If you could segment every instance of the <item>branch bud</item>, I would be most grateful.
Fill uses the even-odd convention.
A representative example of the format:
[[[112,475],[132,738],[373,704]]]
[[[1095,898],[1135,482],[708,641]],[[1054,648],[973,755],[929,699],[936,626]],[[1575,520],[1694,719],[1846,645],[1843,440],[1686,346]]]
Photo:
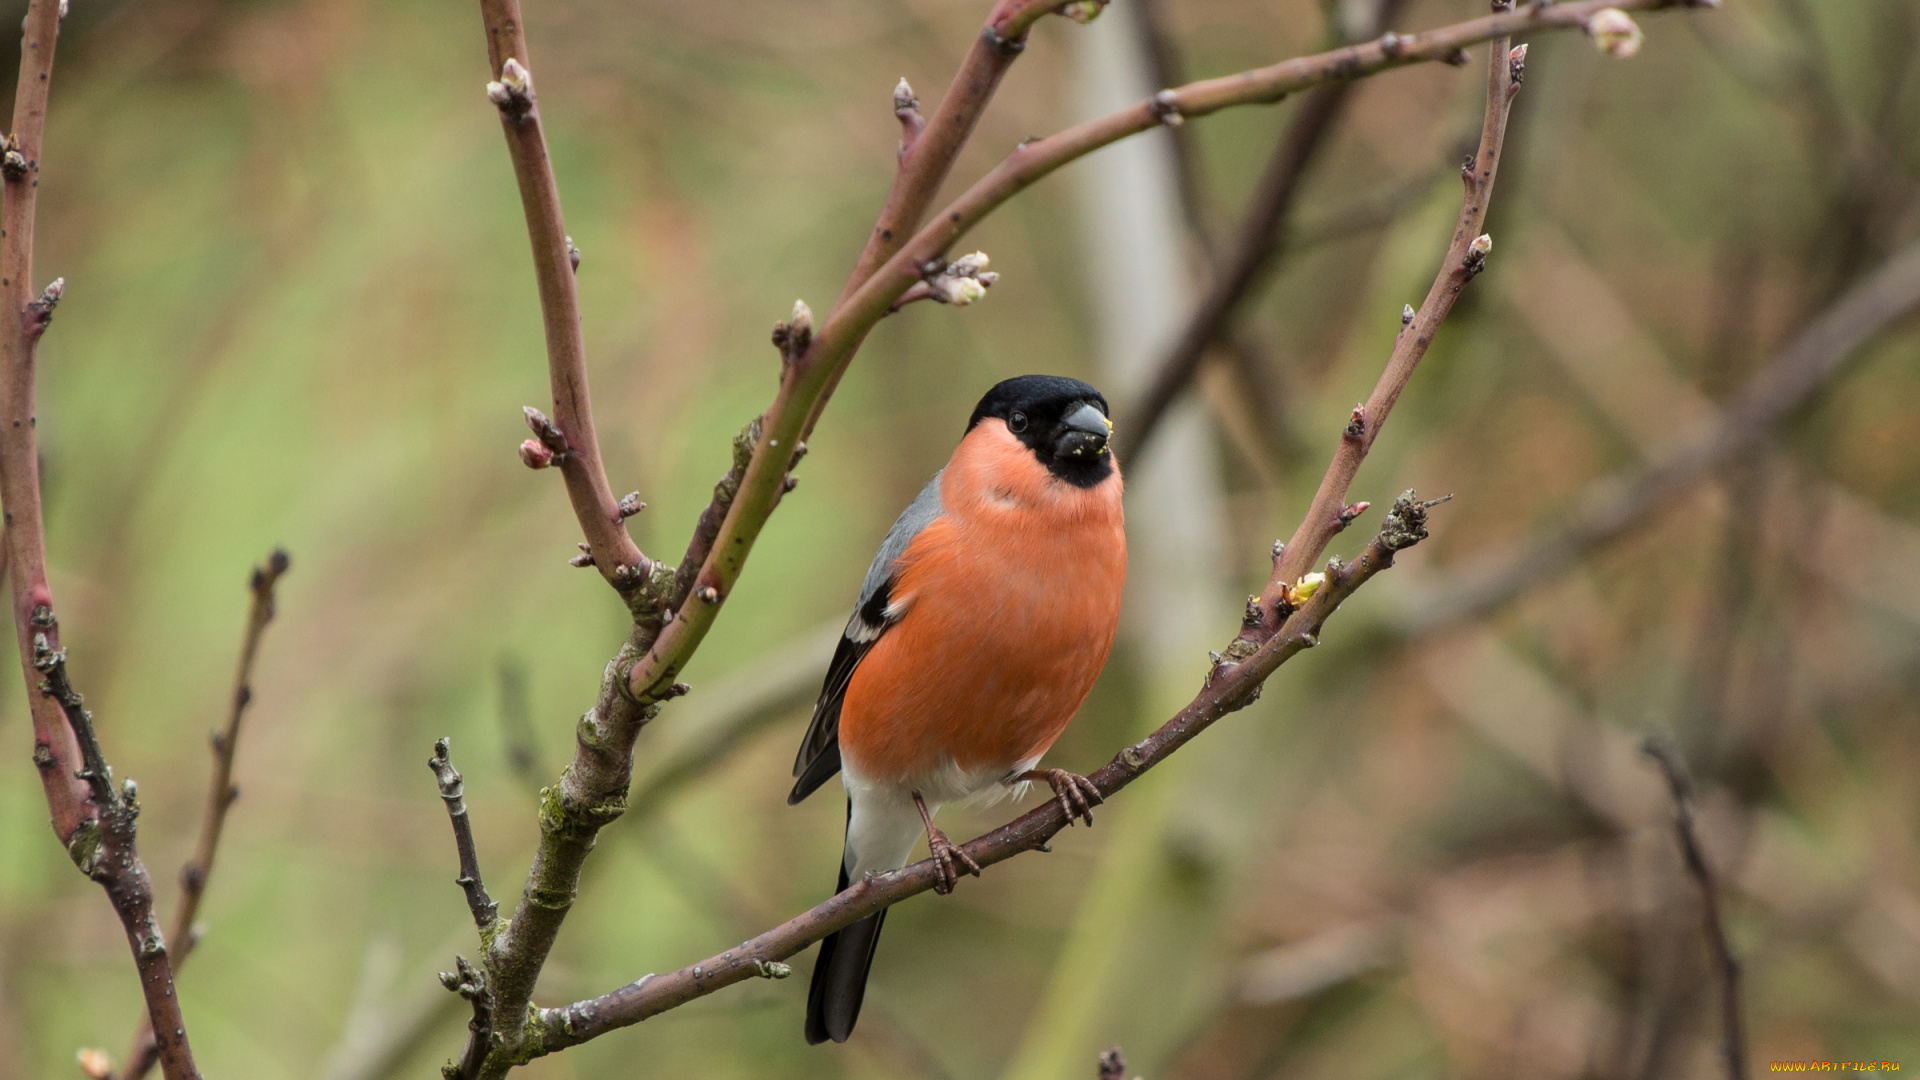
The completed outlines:
[[[111,1059],[107,1051],[97,1048],[82,1048],[76,1055],[77,1062],[82,1073],[94,1080],[106,1080],[112,1073]],[[64,16],[66,6],[63,0],[61,12]]]
[[[620,499],[617,508],[619,515],[622,520],[636,515],[646,508],[647,504],[639,499],[639,493],[635,491],[628,494]]]
[[[1416,310],[1409,304],[1404,304],[1400,319],[1402,328],[1409,326],[1414,320],[1416,316]]]
[[[24,178],[29,170],[28,164],[20,150],[17,136],[9,135],[4,142],[4,154],[0,154],[0,173],[10,180],[18,180]]]
[[[1600,51],[1614,57],[1627,58],[1636,54],[1644,39],[1643,33],[1634,20],[1621,9],[1609,7],[1594,13],[1586,22],[1585,31]]]
[[[510,57],[503,64],[499,79],[486,84],[486,95],[509,119],[518,120],[530,113],[534,104],[534,92],[529,71],[515,59]]]
[[[526,439],[519,445],[519,455],[523,464],[530,469],[538,470],[550,467],[555,459],[554,453],[535,439]]]
[[[1058,9],[1059,13],[1082,25],[1092,23],[1103,11],[1110,0],[1073,0],[1064,4]]]
[[[796,300],[789,321],[775,324],[770,340],[781,350],[784,359],[789,362],[799,359],[810,347],[813,330],[813,317],[809,306],[802,300]]]
[[[29,332],[36,335],[44,330],[50,322],[52,313],[64,294],[64,278],[56,278],[46,286],[39,298],[28,303],[28,326]]]
[[[1509,55],[1510,93],[1516,91],[1523,82],[1528,45],[1524,43],[1511,49]]]
[[[1149,110],[1161,123],[1170,128],[1181,126],[1184,122],[1184,117],[1180,110],[1176,94],[1172,89],[1162,89],[1149,100]]]
[[[1493,244],[1490,235],[1483,233],[1472,241],[1463,260],[1463,267],[1471,277],[1483,271],[1486,258],[1491,252]]]

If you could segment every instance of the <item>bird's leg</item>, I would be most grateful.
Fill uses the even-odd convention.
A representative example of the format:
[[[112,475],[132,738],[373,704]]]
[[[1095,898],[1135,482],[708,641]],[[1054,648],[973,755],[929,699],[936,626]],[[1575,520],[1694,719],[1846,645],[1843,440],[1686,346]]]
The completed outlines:
[[[1083,818],[1090,828],[1093,823],[1091,806],[1102,804],[1104,800],[1098,788],[1086,777],[1057,768],[1041,770],[1031,770],[1016,777],[1015,781],[1043,780],[1049,783],[1071,826],[1076,817]]]
[[[933,824],[932,817],[920,794],[914,791],[913,799],[925,826],[930,853],[936,867],[937,876],[935,889],[938,894],[945,895],[952,892],[956,884],[959,870],[955,862],[963,864],[966,871],[976,876],[981,875],[981,866],[961,848],[954,844]]]

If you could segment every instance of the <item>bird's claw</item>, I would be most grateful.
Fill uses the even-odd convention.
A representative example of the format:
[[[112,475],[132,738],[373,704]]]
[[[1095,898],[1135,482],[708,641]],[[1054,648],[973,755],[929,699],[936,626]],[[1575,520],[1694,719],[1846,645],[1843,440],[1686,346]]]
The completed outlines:
[[[1048,769],[1029,772],[1022,779],[1043,779],[1050,785],[1070,825],[1078,818],[1083,819],[1090,828],[1093,823],[1091,808],[1104,802],[1103,797],[1096,785],[1086,777],[1061,769]]]
[[[983,869],[964,849],[954,844],[939,829],[929,829],[928,836],[930,853],[936,869],[935,892],[941,895],[947,895],[953,891],[961,870],[978,877]]]

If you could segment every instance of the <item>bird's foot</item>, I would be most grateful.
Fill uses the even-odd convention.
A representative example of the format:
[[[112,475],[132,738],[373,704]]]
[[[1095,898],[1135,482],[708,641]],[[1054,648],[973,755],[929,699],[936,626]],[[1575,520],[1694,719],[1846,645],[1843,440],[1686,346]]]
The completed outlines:
[[[914,801],[924,822],[931,857],[936,869],[935,892],[940,895],[947,895],[953,891],[962,870],[979,877],[983,869],[964,849],[953,843],[943,832],[933,825],[930,813],[920,795],[915,792]]]
[[[1023,780],[1044,780],[1050,785],[1070,824],[1077,818],[1082,818],[1090,828],[1093,823],[1091,807],[1105,802],[1096,785],[1086,777],[1061,769],[1045,769],[1026,772],[1016,779]]]

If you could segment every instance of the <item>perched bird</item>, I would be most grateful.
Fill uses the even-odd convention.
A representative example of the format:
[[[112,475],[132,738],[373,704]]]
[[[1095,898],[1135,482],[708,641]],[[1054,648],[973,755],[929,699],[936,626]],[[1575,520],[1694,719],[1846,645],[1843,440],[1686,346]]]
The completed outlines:
[[[978,875],[978,866],[932,823],[941,804],[991,794],[1019,795],[1031,780],[1046,780],[1068,814],[1088,820],[1101,795],[1083,776],[1036,766],[1086,698],[1108,656],[1117,624],[1126,566],[1121,477],[1111,452],[1107,400],[1092,386],[1070,378],[1032,375],[1001,382],[983,396],[953,457],[895,522],[869,568],[797,757],[789,804],[799,803],[839,770],[849,799],[839,890],[869,873],[901,868],[923,832],[939,874],[937,892],[951,892],[961,868]],[[809,1043],[846,1040],[855,1025],[885,912],[842,929],[823,940],[809,994],[805,1032]]]

